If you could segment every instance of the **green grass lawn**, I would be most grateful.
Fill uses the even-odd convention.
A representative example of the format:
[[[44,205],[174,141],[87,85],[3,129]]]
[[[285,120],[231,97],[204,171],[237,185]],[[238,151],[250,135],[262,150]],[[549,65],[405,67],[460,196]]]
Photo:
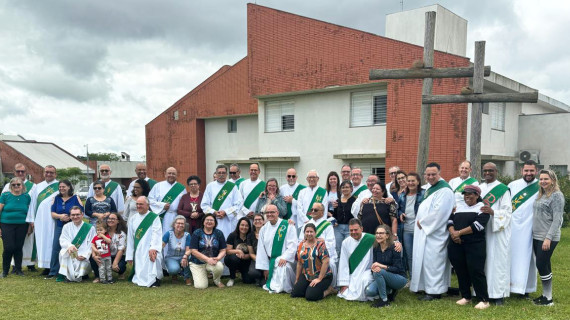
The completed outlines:
[[[203,290],[198,290],[179,283],[172,285],[167,277],[160,288],[141,288],[122,280],[112,285],[93,284],[89,281],[73,284],[45,280],[37,273],[26,272],[26,277],[11,276],[0,280],[0,319],[7,319],[148,319],[159,318],[182,319],[309,319],[377,319],[381,317],[387,319],[500,319],[570,319],[570,272],[568,263],[570,256],[570,229],[563,229],[563,237],[554,254],[553,261],[555,307],[535,307],[530,300],[509,298],[504,307],[493,307],[480,311],[468,306],[458,306],[454,303],[459,297],[448,297],[432,302],[421,302],[416,300],[416,295],[404,289],[400,293],[391,307],[380,309],[371,308],[370,303],[350,302],[332,296],[315,304],[302,299],[293,299],[285,294],[270,294],[261,289],[238,282],[234,287],[221,289],[214,287]]]

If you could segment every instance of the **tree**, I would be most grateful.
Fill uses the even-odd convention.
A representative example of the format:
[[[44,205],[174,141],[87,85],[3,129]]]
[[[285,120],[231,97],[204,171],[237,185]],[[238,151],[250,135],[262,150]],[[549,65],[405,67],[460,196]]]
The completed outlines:
[[[62,180],[66,179],[70,181],[72,185],[76,185],[81,181],[87,180],[87,178],[83,173],[80,168],[74,167],[70,168],[57,169],[57,179],[61,181]]]
[[[117,154],[113,153],[89,153],[89,160],[104,161],[119,161],[121,157]],[[86,157],[82,155],[77,155],[79,156],[75,156],[81,161],[86,161],[87,159]]]

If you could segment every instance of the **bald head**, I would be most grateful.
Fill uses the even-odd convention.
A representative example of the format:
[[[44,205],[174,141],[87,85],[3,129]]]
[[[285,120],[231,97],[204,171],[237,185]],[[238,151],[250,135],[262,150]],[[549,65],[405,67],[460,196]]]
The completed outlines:
[[[146,164],[142,163],[138,163],[140,164],[137,164],[135,170],[136,176],[140,179],[146,179],[147,175],[147,168]]]
[[[168,167],[170,168],[166,169],[165,176],[166,180],[171,184],[175,183],[177,179],[177,170],[173,167]]]

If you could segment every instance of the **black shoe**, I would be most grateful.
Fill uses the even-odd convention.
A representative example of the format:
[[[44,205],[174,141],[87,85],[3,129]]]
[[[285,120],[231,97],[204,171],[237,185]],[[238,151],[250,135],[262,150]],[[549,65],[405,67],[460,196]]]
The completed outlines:
[[[396,296],[398,292],[398,291],[394,289],[393,288],[391,293],[387,295],[387,298],[389,302],[393,302],[394,301]]]
[[[458,288],[455,288],[449,287],[447,293],[448,296],[457,296],[461,293],[460,292]]]
[[[553,300],[554,299],[550,299],[550,300],[543,296],[541,296],[539,301],[533,303],[536,305],[543,306],[550,306],[554,305]]]
[[[27,267],[28,271],[33,272],[37,272],[37,270],[35,266],[33,265],[31,265]]]
[[[526,294],[512,294],[512,298],[513,297],[520,299],[529,299],[529,293],[524,293]]]
[[[84,275],[83,277],[82,275],[82,280],[88,280],[89,279],[89,275]]]
[[[379,308],[386,307],[390,306],[390,305],[388,301],[384,301],[381,299],[379,299],[379,300],[371,305],[371,307],[375,308]]]
[[[544,299],[546,298],[542,295],[541,296],[532,300],[535,304],[543,300]]]
[[[54,276],[56,275],[49,275],[49,274],[45,277],[43,278],[46,280],[50,280],[56,277]]]
[[[497,299],[489,299],[490,304],[492,304],[496,306],[503,306],[504,304],[504,300],[503,298],[499,298]]]
[[[3,272],[0,274],[0,278],[5,278],[9,275],[8,274],[7,272]]]
[[[41,274],[42,276],[46,276],[50,274],[49,273],[50,269],[49,268],[45,268],[42,272]]]
[[[419,297],[418,300],[423,301],[432,301],[437,299],[441,299],[441,294],[431,295],[433,294],[426,294],[426,295]]]
[[[11,271],[11,274],[16,274],[16,270],[14,266]]]
[[[157,280],[151,285],[152,288],[159,287],[160,287],[161,284],[159,279],[155,279]]]
[[[17,270],[16,269],[15,274],[22,277],[26,275],[20,270]]]

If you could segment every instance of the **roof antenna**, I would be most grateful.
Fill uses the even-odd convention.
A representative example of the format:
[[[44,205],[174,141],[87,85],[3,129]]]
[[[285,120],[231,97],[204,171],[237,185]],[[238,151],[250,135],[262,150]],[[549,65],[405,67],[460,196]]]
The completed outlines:
[[[404,0],[400,0],[401,9],[402,13],[404,9]]]

